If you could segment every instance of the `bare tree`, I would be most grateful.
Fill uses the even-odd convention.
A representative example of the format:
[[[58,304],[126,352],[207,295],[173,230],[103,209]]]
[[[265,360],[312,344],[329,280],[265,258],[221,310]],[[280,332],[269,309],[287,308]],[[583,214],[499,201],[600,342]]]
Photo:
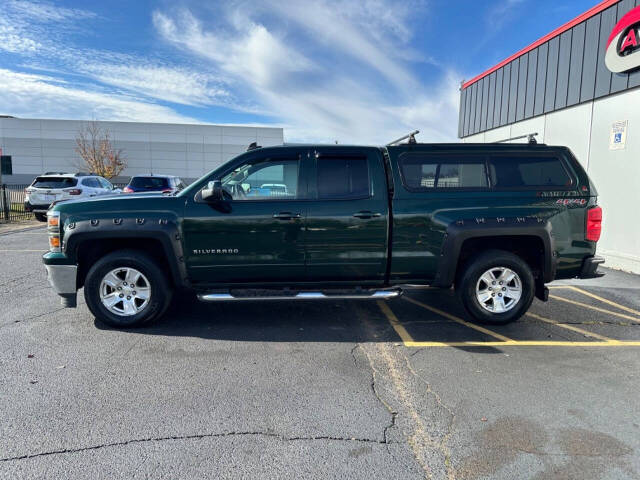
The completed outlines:
[[[86,168],[92,173],[108,178],[112,178],[118,175],[126,168],[127,162],[122,149],[115,149],[112,144],[110,134],[108,130],[102,130],[96,121],[92,121],[83,126],[79,131],[76,138],[76,146],[75,150],[82,160],[81,168]]]

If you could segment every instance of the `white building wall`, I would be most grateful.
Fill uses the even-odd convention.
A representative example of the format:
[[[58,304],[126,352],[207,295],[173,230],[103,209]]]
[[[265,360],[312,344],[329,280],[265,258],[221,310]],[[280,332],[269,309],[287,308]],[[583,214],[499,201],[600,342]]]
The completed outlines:
[[[491,142],[535,132],[539,132],[538,141],[551,145],[568,146],[582,164],[597,187],[599,195],[598,201],[603,209],[603,234],[598,246],[598,253],[605,257],[607,266],[640,274],[640,107],[640,89],[635,89],[551,113],[465,138],[463,142]],[[612,123],[628,120],[626,147],[621,150],[610,150],[609,145]]]
[[[197,178],[242,152],[254,141],[263,146],[283,144],[283,128],[206,125],[171,124],[120,122],[97,122],[102,130],[109,131],[115,147],[123,149],[128,165],[121,177],[149,173],[177,175],[187,179]],[[0,118],[0,145],[4,155],[12,155],[13,175],[4,178],[4,182],[25,183],[30,182],[34,176],[47,171],[76,171],[80,169],[81,162],[75,150],[75,140],[79,130],[87,123],[82,121]]]
[[[609,97],[595,102],[593,108],[593,125],[591,131],[590,153],[588,159],[588,171],[599,192],[599,202],[603,208],[603,233],[599,248],[610,266],[640,273],[640,89],[635,89],[623,94]],[[615,121],[629,120],[625,150],[609,150],[611,126]]]

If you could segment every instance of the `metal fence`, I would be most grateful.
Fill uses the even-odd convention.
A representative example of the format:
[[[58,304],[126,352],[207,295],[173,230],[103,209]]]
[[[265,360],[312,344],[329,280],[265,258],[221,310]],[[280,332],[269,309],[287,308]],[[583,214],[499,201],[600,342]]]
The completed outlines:
[[[34,217],[32,213],[26,212],[24,208],[25,190],[29,185],[27,184],[2,184],[0,187],[0,222],[4,223],[12,221],[33,219]]]

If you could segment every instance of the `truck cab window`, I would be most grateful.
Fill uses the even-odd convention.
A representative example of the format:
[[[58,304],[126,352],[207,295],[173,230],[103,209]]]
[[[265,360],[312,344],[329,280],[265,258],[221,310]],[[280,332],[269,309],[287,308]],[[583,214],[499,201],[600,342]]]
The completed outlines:
[[[274,199],[296,199],[298,195],[298,182],[299,160],[287,159],[285,160],[258,160],[254,162],[241,165],[222,178],[222,185],[235,201],[267,200]]]
[[[368,167],[366,158],[347,158],[319,157],[317,165],[317,177],[318,197],[321,199],[347,199],[368,197],[370,194],[370,187]]]

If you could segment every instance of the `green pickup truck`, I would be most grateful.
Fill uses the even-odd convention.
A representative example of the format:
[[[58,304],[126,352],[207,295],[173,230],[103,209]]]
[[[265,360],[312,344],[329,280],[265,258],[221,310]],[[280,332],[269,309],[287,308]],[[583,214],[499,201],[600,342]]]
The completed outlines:
[[[604,261],[595,255],[603,218],[594,185],[569,149],[538,144],[422,144],[410,143],[384,147],[298,145],[250,149],[200,179],[176,195],[132,194],[58,203],[48,211],[49,252],[43,257],[50,282],[66,307],[76,307],[77,290],[83,287],[86,303],[97,319],[116,327],[140,326],[162,317],[174,296],[193,292],[204,302],[267,300],[389,299],[414,286],[454,287],[471,318],[487,323],[505,323],[521,318],[536,297],[544,301],[549,297],[546,284],[556,279],[600,276],[597,267]]]

